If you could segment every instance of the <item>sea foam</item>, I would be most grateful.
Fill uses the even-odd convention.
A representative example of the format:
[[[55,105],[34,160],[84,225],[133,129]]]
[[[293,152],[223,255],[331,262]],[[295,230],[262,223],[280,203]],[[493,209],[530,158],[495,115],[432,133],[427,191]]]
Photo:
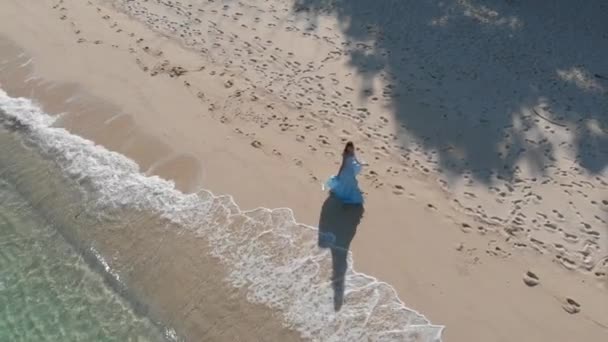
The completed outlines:
[[[391,286],[374,278],[354,271],[352,257],[349,252],[343,305],[340,311],[334,312],[331,276],[331,253],[317,246],[317,229],[296,222],[292,211],[286,208],[272,209],[262,208],[242,212],[230,196],[217,196],[208,191],[201,191],[195,194],[184,194],[177,190],[172,182],[141,173],[137,164],[123,155],[116,153],[54,125],[56,118],[43,112],[41,108],[28,99],[10,97],[0,89],[0,107],[5,113],[2,119],[21,133],[31,146],[53,161],[73,180],[79,185],[92,213],[101,220],[110,219],[112,211],[122,209],[151,210],[181,227],[194,231],[207,239],[213,253],[228,270],[228,282],[236,287],[244,289],[249,301],[266,305],[281,312],[285,325],[300,332],[303,337],[315,341],[441,341],[443,326],[431,324],[423,315],[405,306]]]

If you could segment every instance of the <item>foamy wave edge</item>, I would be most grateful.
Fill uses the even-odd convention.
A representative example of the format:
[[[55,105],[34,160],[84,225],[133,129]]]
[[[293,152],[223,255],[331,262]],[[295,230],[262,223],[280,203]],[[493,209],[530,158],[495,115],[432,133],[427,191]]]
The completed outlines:
[[[173,183],[155,176],[147,176],[141,173],[137,164],[126,157],[53,125],[56,118],[43,112],[41,108],[27,98],[11,98],[0,88],[0,108],[26,132],[28,138],[42,154],[53,159],[67,175],[84,187],[95,212],[102,220],[112,209],[129,208],[154,211],[174,223],[194,231],[208,239],[213,255],[222,261],[229,271],[228,281],[235,287],[246,289],[247,298],[250,302],[263,304],[281,311],[285,325],[300,332],[303,337],[316,341],[441,341],[443,326],[431,324],[423,315],[405,306],[391,286],[372,277],[354,271],[352,257],[350,252],[345,286],[344,305],[339,312],[334,312],[332,299],[333,293],[330,278],[320,264],[331,265],[329,253],[317,247],[315,239],[317,228],[296,223],[292,210],[287,208],[272,209],[260,208],[250,211],[241,211],[231,196],[217,196],[205,190],[195,194],[184,194],[176,190]]]

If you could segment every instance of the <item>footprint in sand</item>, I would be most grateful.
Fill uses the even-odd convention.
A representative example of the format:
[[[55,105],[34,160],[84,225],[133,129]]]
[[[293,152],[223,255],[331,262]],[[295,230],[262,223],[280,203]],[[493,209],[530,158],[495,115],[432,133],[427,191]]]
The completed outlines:
[[[461,231],[463,231],[465,233],[469,233],[473,230],[471,226],[467,223],[462,223],[461,226]]]
[[[146,66],[144,64],[141,60],[142,59],[136,58],[136,63],[141,70],[145,72],[147,72],[149,68]]]
[[[396,195],[402,195],[404,192],[404,187],[398,184],[394,186],[393,194],[394,193]]]
[[[572,270],[576,269],[578,267],[577,266],[576,262],[565,256],[561,255],[558,254],[557,256],[556,254],[556,258],[559,263],[567,269]]]
[[[579,240],[579,238],[577,235],[564,232],[564,240],[570,243],[576,244]]]
[[[567,313],[572,314],[576,314],[580,312],[581,306],[581,305],[574,300],[570,298],[566,298],[564,304],[563,302],[562,307]]]
[[[561,244],[557,243],[554,243],[553,246],[555,249],[556,250],[561,253],[565,253],[567,251],[565,247]]]

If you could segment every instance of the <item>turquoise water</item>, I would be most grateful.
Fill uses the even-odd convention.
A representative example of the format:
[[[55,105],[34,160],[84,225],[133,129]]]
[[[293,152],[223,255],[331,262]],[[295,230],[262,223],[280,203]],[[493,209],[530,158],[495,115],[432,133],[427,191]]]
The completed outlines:
[[[229,196],[216,196],[204,189],[195,194],[182,194],[171,182],[142,174],[135,162],[53,125],[57,121],[28,99],[10,97],[0,89],[0,180],[4,180],[1,190],[0,249],[0,341],[124,341],[157,340],[159,329],[167,339],[177,340],[187,332],[212,340],[267,340],[276,333],[275,328],[250,331],[248,318],[236,329],[243,317],[232,295],[237,288],[252,304],[262,304],[273,311],[286,327],[296,329],[304,337],[319,341],[441,341],[442,326],[434,325],[423,316],[400,301],[392,286],[353,270],[349,254],[341,310],[336,313],[331,278],[331,253],[317,247],[317,229],[297,223],[290,209],[261,209],[243,212]],[[227,278],[215,279],[216,273],[206,273],[205,265],[218,261]],[[172,235],[188,231],[195,240],[175,240]],[[134,313],[131,306],[142,316],[154,318],[154,324]],[[163,322],[179,328],[179,332],[163,326]],[[215,259],[198,262],[199,255]]]
[[[100,275],[92,271],[70,244],[66,242],[56,229],[45,222],[25,199],[19,195],[13,186],[2,179],[0,174],[0,341],[161,341],[162,336],[151,322],[135,314],[122,298],[108,288]]]

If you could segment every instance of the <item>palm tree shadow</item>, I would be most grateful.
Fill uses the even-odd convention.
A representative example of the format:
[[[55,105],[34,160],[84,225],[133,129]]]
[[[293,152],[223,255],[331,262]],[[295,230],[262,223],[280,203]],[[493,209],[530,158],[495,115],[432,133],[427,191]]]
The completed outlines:
[[[347,267],[347,259],[350,244],[354,237],[364,212],[364,205],[348,205],[344,204],[338,199],[331,195],[324,201],[320,214],[318,236],[318,245],[322,248],[330,248],[332,256],[332,286],[334,290],[334,305],[335,311],[339,311],[343,303],[345,278]]]

